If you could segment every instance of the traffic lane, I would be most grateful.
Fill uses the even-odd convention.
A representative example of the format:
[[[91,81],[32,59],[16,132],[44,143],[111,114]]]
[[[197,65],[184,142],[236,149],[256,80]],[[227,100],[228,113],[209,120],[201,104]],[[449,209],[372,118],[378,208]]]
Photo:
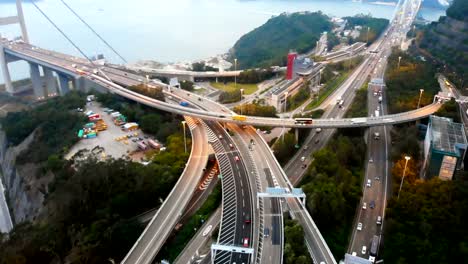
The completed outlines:
[[[220,206],[208,219],[200,228],[195,235],[184,249],[179,255],[174,263],[177,264],[185,264],[192,260],[192,257],[196,255],[197,251],[202,247],[211,241],[212,232],[216,230],[216,228],[219,224],[221,219],[221,207]],[[205,235],[203,235],[210,225],[212,230]]]
[[[135,247],[129,252],[128,256],[125,260],[125,263],[150,263],[156,255],[159,250],[177,222],[179,214],[180,216],[183,208],[190,198],[191,194],[190,186],[194,186],[198,183],[197,174],[202,172],[206,162],[206,149],[204,144],[194,144],[191,157],[188,162],[187,167],[183,175],[178,182],[167,198],[165,202],[155,216],[155,220],[150,223],[145,232],[136,243]],[[192,130],[193,137],[204,142],[204,130],[199,128]]]
[[[233,171],[235,179],[236,189],[236,194],[238,198],[237,209],[235,239],[235,243],[240,246],[243,246],[243,239],[248,238],[249,240],[249,246],[252,244],[251,239],[251,225],[245,223],[245,218],[247,214],[251,215],[252,209],[250,194],[246,170],[242,160],[240,160],[240,154],[233,143],[228,136],[227,132],[219,124],[215,124],[212,128],[217,135],[223,135],[223,137],[220,141],[231,163],[236,165],[233,166]],[[243,261],[248,264],[250,260],[250,256],[246,254],[236,253],[231,253],[231,261]],[[231,150],[230,144],[235,148]],[[238,156],[239,161],[235,160]]]
[[[329,258],[326,247],[325,249],[324,246],[327,246],[320,243],[321,239],[319,236],[319,231],[315,228],[310,220],[308,220],[308,212],[303,210],[299,203],[297,199],[291,198],[287,199],[290,209],[295,215],[304,228],[305,236],[313,251],[316,255],[316,259],[318,262],[322,261],[326,261],[326,263],[334,263],[335,261]],[[276,177],[281,187],[287,187],[288,185],[283,178],[281,168],[277,166],[271,151],[267,145],[260,139],[258,134],[253,135],[256,140],[258,149],[263,152],[263,157],[270,162],[270,167],[272,170],[272,174],[278,176]],[[269,151],[271,153],[266,153]]]
[[[264,237],[261,263],[281,263],[283,256],[283,249],[281,244],[283,235],[283,226],[280,224],[276,226],[276,230],[272,229],[273,223],[273,216],[272,212],[276,212],[271,208],[275,205],[271,203],[272,199],[271,198],[263,199],[264,203],[264,228],[270,228],[272,234],[268,237]],[[266,161],[264,157],[265,156],[261,151],[262,149],[257,147],[258,143],[254,145],[251,145],[250,151],[256,165],[260,176],[261,174],[260,181],[262,186],[262,190],[265,190],[267,186],[275,186],[268,180],[272,178],[266,176],[265,168],[271,176],[269,169],[270,165]],[[250,140],[254,139],[257,134],[254,128],[250,126],[241,129],[239,126],[235,126],[234,131],[242,138],[244,142],[250,142]],[[279,238],[280,245],[272,245],[272,238],[274,232]],[[277,212],[280,213],[281,208],[278,208]]]

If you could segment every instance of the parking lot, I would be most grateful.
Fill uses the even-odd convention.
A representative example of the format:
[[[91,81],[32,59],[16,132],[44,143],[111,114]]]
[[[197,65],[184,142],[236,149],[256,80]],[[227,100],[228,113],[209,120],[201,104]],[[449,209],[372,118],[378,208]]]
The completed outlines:
[[[114,158],[129,157],[135,161],[140,161],[144,154],[138,147],[138,142],[145,141],[150,138],[160,143],[152,137],[143,133],[140,129],[133,131],[123,131],[119,126],[115,125],[110,114],[106,113],[99,103],[95,102],[91,102],[87,104],[84,113],[90,110],[100,115],[107,125],[107,130],[101,131],[98,134],[97,138],[82,139],[72,147],[70,151],[65,158],[69,159],[79,151],[86,149],[90,151],[94,149],[93,153],[97,155],[99,159],[104,159],[110,156]],[[100,150],[96,151],[98,146]]]

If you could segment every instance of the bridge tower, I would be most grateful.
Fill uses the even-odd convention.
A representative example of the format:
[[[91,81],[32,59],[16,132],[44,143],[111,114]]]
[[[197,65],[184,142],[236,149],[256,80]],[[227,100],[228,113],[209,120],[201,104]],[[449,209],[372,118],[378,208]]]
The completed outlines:
[[[29,39],[28,34],[26,28],[22,6],[22,0],[16,0],[17,14],[16,16],[4,17],[0,17],[0,26],[8,25],[13,24],[19,24],[21,28],[22,36],[22,40],[27,43],[29,43]],[[12,84],[10,74],[7,63],[13,61],[9,59],[5,53],[3,46],[0,46],[0,66],[2,71],[6,89],[6,91],[10,93],[14,93],[14,88]]]

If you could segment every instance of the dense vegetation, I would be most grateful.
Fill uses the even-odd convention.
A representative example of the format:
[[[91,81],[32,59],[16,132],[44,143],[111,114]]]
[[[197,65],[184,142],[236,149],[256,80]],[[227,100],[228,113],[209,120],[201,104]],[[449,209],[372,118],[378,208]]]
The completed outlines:
[[[467,242],[468,230],[464,221],[468,216],[468,184],[466,179],[451,181],[441,181],[436,178],[425,182],[416,182],[412,184],[407,183],[406,179],[399,199],[394,198],[389,201],[386,217],[386,235],[383,259],[389,263],[412,263],[416,264],[431,263],[447,264],[452,263],[461,263],[468,258],[468,246]]]
[[[194,62],[196,63],[192,63],[192,71],[204,72],[207,71],[219,71],[219,69],[217,68],[215,68],[205,64],[205,62]]]
[[[2,128],[5,132],[10,144],[15,145],[19,144],[34,131],[36,131],[31,148],[20,155],[18,159],[19,162],[41,162],[47,160],[50,155],[55,154],[61,155],[66,154],[71,146],[78,141],[76,133],[86,121],[84,115],[76,112],[76,108],[85,106],[86,96],[80,93],[72,92],[65,96],[52,99],[45,102],[37,107],[28,109],[20,112],[9,112],[6,117],[1,120]]]
[[[310,91],[309,89],[310,81],[305,82],[296,94],[287,98],[286,111],[290,111],[295,109],[303,104],[306,100],[310,98]]]
[[[247,70],[242,72],[241,72],[239,76],[237,78],[237,82],[240,83],[246,84],[259,83],[275,76],[275,73],[271,70]]]
[[[161,87],[150,87],[146,85],[142,84],[134,86],[130,86],[129,89],[133,91],[161,101],[164,101],[164,94]]]
[[[346,250],[356,206],[361,196],[361,183],[364,171],[363,162],[365,158],[366,148],[363,138],[363,132],[359,129],[351,129],[347,130],[339,130],[335,137],[330,141],[326,147],[321,149],[313,154],[314,159],[306,175],[302,181],[302,187],[307,196],[307,205],[308,209],[330,248],[336,259],[341,259]]]
[[[424,106],[428,104],[432,103],[434,96],[440,89],[439,85],[435,77],[435,68],[430,64],[417,59],[406,53],[400,51],[394,50],[388,60],[388,64],[385,75],[386,77],[388,108],[390,113],[398,113],[416,109],[417,107],[420,94],[420,89],[425,89],[422,94],[420,106]],[[398,65],[399,58],[401,56],[400,67]]]
[[[243,115],[256,116],[272,117],[276,117],[276,108],[273,106],[266,105],[262,105],[258,103],[251,103],[247,104],[244,104],[234,107],[233,111],[239,114],[242,112]]]
[[[347,21],[346,29],[354,29],[355,26],[361,26],[360,34],[358,38],[350,41],[353,42],[364,42],[369,45],[377,39],[382,33],[389,24],[389,20],[381,18],[374,18],[369,15],[360,14],[353,17],[344,17]],[[369,32],[367,31],[369,27]]]
[[[421,55],[428,58],[435,59],[438,63],[439,70],[455,84],[459,88],[465,88],[468,79],[468,54],[468,2],[465,0],[454,0],[451,6],[447,10],[447,17],[441,17],[438,22],[434,22],[424,28],[418,32],[416,42],[416,52]],[[466,89],[459,90],[466,95],[468,92]]]
[[[273,65],[284,65],[287,54],[290,49],[294,49],[300,53],[313,49],[322,32],[331,30],[332,25],[327,16],[319,12],[312,13],[307,12],[284,14],[271,18],[263,25],[257,28],[243,36],[238,40],[232,49],[231,54],[231,59],[238,58],[238,68],[244,68],[267,67]]]
[[[190,81],[184,80],[180,82],[180,88],[187,91],[193,91],[194,89],[194,83]]]
[[[138,122],[142,130],[147,133],[155,135],[160,140],[164,142],[167,137],[177,131],[180,131],[181,121],[182,119],[169,113],[160,111],[153,108],[142,105],[113,94],[100,94],[97,99],[105,106],[113,109],[125,115],[129,121]]]
[[[240,90],[237,90],[233,91],[223,91],[219,96],[218,101],[221,103],[232,103],[237,102],[241,100],[241,94]]]
[[[165,259],[173,262],[176,258],[181,252],[202,225],[210,216],[220,205],[222,196],[221,188],[221,184],[218,184],[203,204],[183,226],[180,230],[176,232],[174,236],[165,244],[158,255],[157,259]]]
[[[360,89],[356,91],[356,94],[350,107],[346,114],[346,117],[363,117],[368,116],[367,98],[368,92],[368,87],[366,82]]]
[[[468,2],[465,0],[454,0],[452,4],[447,10],[446,12],[447,16],[454,18],[458,20],[463,20],[468,21]]]
[[[46,210],[40,221],[18,225],[12,232],[9,240],[0,244],[1,264],[19,263],[30,264],[43,263],[108,263],[109,259],[119,262],[137,239],[143,228],[134,217],[142,212],[160,205],[160,198],[165,198],[178,178],[184,167],[188,154],[184,154],[183,140],[181,135],[173,135],[168,138],[167,151],[154,156],[153,162],[146,166],[125,160],[108,160],[100,163],[91,157],[79,163],[64,162],[62,167],[57,168],[54,172],[56,176],[55,180],[49,187],[49,192],[45,202]]]
[[[304,232],[303,227],[299,224],[297,220],[286,220],[284,230],[285,239],[284,244],[284,249],[283,260],[285,264],[305,264],[312,263],[311,259],[304,241]]]

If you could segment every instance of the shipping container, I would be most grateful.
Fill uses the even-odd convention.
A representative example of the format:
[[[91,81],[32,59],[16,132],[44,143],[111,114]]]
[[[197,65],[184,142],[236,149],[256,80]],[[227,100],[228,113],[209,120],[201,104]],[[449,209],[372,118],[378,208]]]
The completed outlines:
[[[160,149],[161,145],[155,142],[154,140],[150,139],[149,138],[148,143],[151,147],[156,149]]]

